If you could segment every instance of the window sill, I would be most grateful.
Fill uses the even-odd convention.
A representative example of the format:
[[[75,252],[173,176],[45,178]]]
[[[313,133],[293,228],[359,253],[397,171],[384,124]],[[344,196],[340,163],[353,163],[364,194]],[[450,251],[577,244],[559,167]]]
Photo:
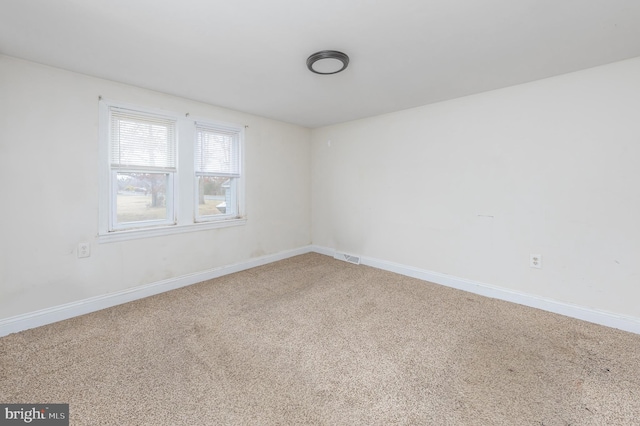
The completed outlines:
[[[170,235],[191,232],[196,232],[213,229],[244,225],[248,220],[245,218],[237,218],[207,222],[202,222],[185,225],[162,226],[153,228],[116,231],[98,235],[98,243],[109,243],[130,240]]]

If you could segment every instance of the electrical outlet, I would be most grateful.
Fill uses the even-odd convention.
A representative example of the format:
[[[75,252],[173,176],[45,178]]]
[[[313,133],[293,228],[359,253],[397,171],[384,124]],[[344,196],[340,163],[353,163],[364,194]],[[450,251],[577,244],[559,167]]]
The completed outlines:
[[[90,257],[91,253],[91,249],[90,244],[85,242],[80,242],[82,243],[78,243],[77,250],[77,257],[80,258],[85,258]]]
[[[530,267],[535,268],[542,269],[542,255],[540,254],[530,254]]]

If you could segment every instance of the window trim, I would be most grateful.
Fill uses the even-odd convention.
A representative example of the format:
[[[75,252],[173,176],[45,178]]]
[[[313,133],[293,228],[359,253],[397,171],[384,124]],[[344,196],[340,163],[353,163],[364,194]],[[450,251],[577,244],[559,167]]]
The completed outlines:
[[[186,114],[180,114],[129,103],[100,98],[98,131],[99,147],[98,152],[99,170],[98,243],[105,243],[177,234],[244,225],[247,221],[245,211],[244,126],[222,122],[205,117],[194,118]],[[114,174],[118,172],[111,169],[109,162],[109,137],[110,115],[109,110],[112,107],[127,109],[143,113],[176,119],[177,171],[173,173],[172,194],[174,223],[149,223],[150,226],[143,227],[132,225],[111,230],[112,216],[115,212],[113,196]],[[236,197],[238,211],[236,215],[226,215],[214,216],[202,221],[196,221],[197,215],[196,193],[198,189],[196,185],[197,179],[195,172],[195,152],[196,122],[231,130],[237,131],[239,136],[240,175],[237,179]]]

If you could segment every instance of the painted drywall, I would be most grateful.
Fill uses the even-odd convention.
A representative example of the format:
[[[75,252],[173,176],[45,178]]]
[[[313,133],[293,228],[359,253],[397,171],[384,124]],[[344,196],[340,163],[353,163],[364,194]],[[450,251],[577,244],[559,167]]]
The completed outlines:
[[[0,235],[0,319],[202,271],[305,246],[310,243],[310,129],[212,106],[173,96],[70,72],[0,55]],[[248,125],[245,135],[246,202],[247,225],[158,237],[102,244],[97,243],[98,225],[98,97],[169,111],[183,112],[217,121]],[[81,241],[91,243],[91,257],[84,259],[77,259],[76,246]]]
[[[640,318],[640,165],[640,58],[400,112],[312,130],[312,240],[317,245],[397,263],[586,307]],[[542,269],[529,268],[529,254],[542,254]]]

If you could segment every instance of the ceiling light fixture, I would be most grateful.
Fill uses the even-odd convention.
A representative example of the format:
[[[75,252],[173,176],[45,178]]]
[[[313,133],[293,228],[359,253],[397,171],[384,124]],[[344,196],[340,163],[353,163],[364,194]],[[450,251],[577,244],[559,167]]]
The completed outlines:
[[[309,70],[317,74],[328,75],[338,73],[346,69],[349,63],[349,57],[344,53],[338,51],[328,50],[324,50],[315,53],[308,57],[307,62],[307,66]]]

